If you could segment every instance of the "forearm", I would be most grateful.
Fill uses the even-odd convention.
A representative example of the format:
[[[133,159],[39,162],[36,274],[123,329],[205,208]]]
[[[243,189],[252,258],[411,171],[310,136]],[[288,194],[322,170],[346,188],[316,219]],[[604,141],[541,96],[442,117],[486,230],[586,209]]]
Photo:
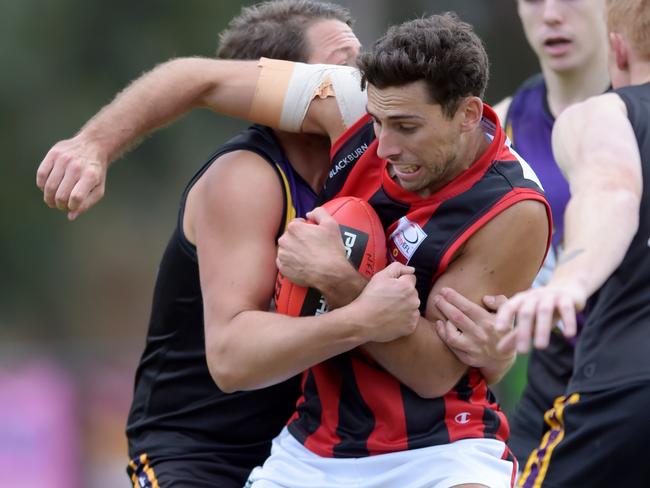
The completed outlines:
[[[361,346],[363,350],[400,381],[421,396],[427,398],[432,398],[441,396],[448,392],[460,379],[467,370],[467,366],[458,359],[440,339],[430,322],[421,317],[413,334],[385,343],[370,342]]]
[[[269,312],[251,311],[241,312],[226,325],[206,323],[206,350],[208,365],[214,379],[221,389],[227,392],[262,388],[282,381],[302,372],[310,367],[334,356],[352,349],[365,341],[352,313],[348,307],[315,317],[305,317],[297,318]],[[208,332],[207,327],[213,327],[213,333]]]
[[[496,384],[502,379],[514,364],[516,359],[516,354],[513,354],[511,357],[505,360],[498,363],[494,363],[487,367],[480,368],[480,371],[488,385]]]
[[[226,62],[202,58],[179,58],[162,64],[143,75],[118,94],[112,102],[106,106],[82,127],[76,137],[96,147],[103,160],[112,161],[140,139],[155,130],[175,120],[192,109],[207,105],[209,96],[211,105],[215,103],[212,95],[220,83],[219,66],[224,67]]]
[[[299,373],[316,364],[370,341],[387,342],[414,332],[420,318],[418,310],[419,302],[411,268],[395,263],[374,275],[359,297],[347,306],[316,316],[296,317],[257,311],[259,303],[252,307],[248,305],[229,318],[214,312],[222,307],[213,308],[207,301],[204,312],[207,361],[213,378],[224,391],[259,388],[273,384]]]
[[[638,219],[639,197],[633,192],[622,189],[600,189],[591,187],[574,194],[567,207],[565,218],[565,250],[551,279],[549,286],[562,283],[569,283],[580,286],[588,297],[600,288],[621,262],[638,228]]]
[[[638,228],[639,208],[643,190],[642,185],[641,157],[634,131],[628,119],[625,104],[615,93],[609,93],[574,105],[561,114],[553,129],[553,151],[557,161],[567,177],[572,195],[565,213],[565,250],[549,284],[563,284],[578,285],[589,297],[600,287],[621,262]]]
[[[326,299],[329,310],[333,310],[349,304],[359,296],[368,282],[368,280],[350,265],[346,262],[346,267],[335,272],[327,279],[322,280],[318,288]]]

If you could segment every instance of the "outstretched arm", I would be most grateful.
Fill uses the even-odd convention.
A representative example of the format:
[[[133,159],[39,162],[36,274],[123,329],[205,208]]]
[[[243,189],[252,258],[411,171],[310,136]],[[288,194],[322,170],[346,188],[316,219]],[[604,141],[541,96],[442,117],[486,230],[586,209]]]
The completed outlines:
[[[565,250],[547,286],[517,294],[499,309],[497,326],[504,327],[516,318],[517,328],[502,341],[503,348],[512,347],[515,341],[520,352],[528,352],[531,340],[536,348],[546,348],[553,325],[559,316],[564,324],[564,334],[570,337],[576,334],[576,312],[584,307],[587,299],[603,284],[621,262],[638,228],[639,208],[642,191],[641,161],[636,137],[627,116],[625,104],[616,94],[606,94],[570,107],[557,119],[553,132],[553,148],[555,156],[569,182],[572,195],[565,213]]]
[[[283,129],[327,135],[332,139],[337,138],[349,122],[362,114],[363,98],[354,69],[340,66],[310,65],[269,60],[255,61],[236,61],[201,58],[179,58],[162,64],[137,79],[81,128],[73,138],[58,142],[47,154],[37,170],[37,186],[43,190],[45,202],[50,206],[69,211],[68,218],[73,219],[96,203],[104,194],[106,174],[109,163],[144,136],[195,108],[204,107],[220,113]],[[354,102],[340,105],[354,108],[344,114],[336,98],[347,97]]]
[[[61,141],[51,148],[37,170],[37,185],[44,191],[44,200],[49,206],[69,211],[69,218],[74,219],[103,197],[107,166],[144,136],[195,108],[212,106],[224,113],[244,118],[249,110],[259,72],[256,62],[218,61],[204,58],[180,58],[162,64],[139,78],[116,96],[114,100],[91,118],[73,138]]]

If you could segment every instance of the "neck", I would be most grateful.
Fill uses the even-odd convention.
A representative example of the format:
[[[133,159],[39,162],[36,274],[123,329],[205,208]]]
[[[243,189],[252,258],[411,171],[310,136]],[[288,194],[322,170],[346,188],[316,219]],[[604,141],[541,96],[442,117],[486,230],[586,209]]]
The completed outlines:
[[[606,59],[597,59],[587,66],[582,68],[560,73],[543,66],[542,70],[547,88],[547,100],[552,116],[557,117],[569,106],[592,96],[602,94],[611,85],[607,69]]]
[[[322,188],[331,165],[329,157],[330,141],[326,137],[308,134],[296,134],[276,130],[274,133],[281,144],[287,158],[296,171],[310,186],[315,192],[319,192]]]
[[[637,61],[632,63],[630,67],[630,85],[639,85],[644,84],[650,82],[650,61],[640,62]]]

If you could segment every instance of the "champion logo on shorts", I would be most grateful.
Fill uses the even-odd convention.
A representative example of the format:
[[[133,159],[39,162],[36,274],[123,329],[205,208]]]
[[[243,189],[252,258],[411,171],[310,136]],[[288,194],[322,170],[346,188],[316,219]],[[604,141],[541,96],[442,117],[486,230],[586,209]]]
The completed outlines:
[[[397,228],[390,236],[389,247],[389,256],[392,261],[398,261],[403,264],[407,264],[420,245],[423,243],[427,235],[421,227],[415,222],[410,221],[406,216],[400,218]]]
[[[470,418],[471,414],[468,412],[461,412],[454,417],[454,421],[459,424],[466,424],[470,422]]]

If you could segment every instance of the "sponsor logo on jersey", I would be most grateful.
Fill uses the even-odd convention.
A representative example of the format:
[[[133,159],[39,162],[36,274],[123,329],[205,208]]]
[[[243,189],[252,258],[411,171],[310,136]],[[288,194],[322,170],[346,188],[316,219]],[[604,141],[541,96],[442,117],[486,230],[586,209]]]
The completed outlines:
[[[361,157],[368,147],[368,143],[363,143],[362,145],[354,149],[353,151],[337,161],[333,166],[329,173],[329,179],[333,178],[340,171],[344,169],[351,163],[352,163]]]
[[[394,232],[390,235],[389,242],[389,258],[393,261],[398,261],[404,264],[408,263],[418,248],[424,241],[427,235],[421,227],[415,222],[411,221],[405,216],[400,219],[397,227]]]
[[[459,424],[466,424],[470,422],[470,418],[471,414],[468,412],[461,412],[454,417],[454,421]]]

